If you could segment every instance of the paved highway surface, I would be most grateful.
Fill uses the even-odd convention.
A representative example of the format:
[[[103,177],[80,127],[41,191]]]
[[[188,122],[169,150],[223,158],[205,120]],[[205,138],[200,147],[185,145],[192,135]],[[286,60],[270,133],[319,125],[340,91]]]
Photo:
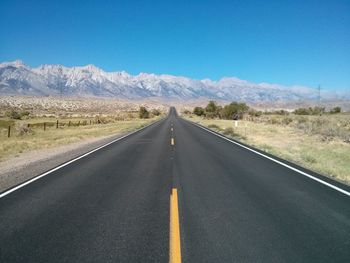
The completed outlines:
[[[170,196],[172,189],[177,189],[180,237],[176,242],[181,242],[181,262],[350,262],[350,197],[288,168],[227,141],[178,117],[172,108],[167,118],[88,155],[0,198],[0,262],[169,262]],[[349,187],[324,179],[348,191]]]

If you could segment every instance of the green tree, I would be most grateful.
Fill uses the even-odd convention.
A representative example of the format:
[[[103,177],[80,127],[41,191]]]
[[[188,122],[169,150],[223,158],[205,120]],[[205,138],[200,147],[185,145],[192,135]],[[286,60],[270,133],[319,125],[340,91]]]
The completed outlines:
[[[193,111],[193,115],[194,114],[198,116],[201,116],[205,114],[205,110],[201,107],[195,107]]]
[[[248,112],[249,108],[245,103],[243,103],[233,102],[229,104],[224,106],[220,113],[221,118],[226,119],[242,119],[244,114],[244,113]]]
[[[221,107],[217,105],[217,103],[213,101],[209,101],[209,102],[205,109],[205,116],[209,118],[212,118],[219,117],[219,113],[221,109]]]
[[[337,106],[337,107],[332,108],[330,111],[331,114],[336,114],[341,112],[341,107]]]

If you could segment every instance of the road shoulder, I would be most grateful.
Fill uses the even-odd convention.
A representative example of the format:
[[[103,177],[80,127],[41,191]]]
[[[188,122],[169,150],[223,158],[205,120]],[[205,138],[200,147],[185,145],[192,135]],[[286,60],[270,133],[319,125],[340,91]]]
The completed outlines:
[[[58,147],[32,151],[21,154],[0,163],[0,193],[16,185],[26,181],[59,165],[77,157],[109,142],[123,136],[126,133],[119,133],[117,134],[96,138],[92,138],[82,141]]]

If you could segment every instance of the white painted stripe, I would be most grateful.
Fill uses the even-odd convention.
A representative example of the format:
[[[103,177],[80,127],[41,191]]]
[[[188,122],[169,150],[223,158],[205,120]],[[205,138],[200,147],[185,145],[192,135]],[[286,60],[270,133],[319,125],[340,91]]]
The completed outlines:
[[[64,167],[72,163],[89,155],[107,146],[125,138],[146,128],[159,122],[164,119],[161,119],[137,130],[109,142],[90,151],[67,162],[52,169],[29,180],[10,189],[0,194],[0,198],[1,198],[25,186],[47,175]]]
[[[226,137],[216,133],[196,123],[189,121],[189,122],[198,127],[204,130],[230,142],[250,151],[261,156],[281,165],[292,170],[305,176],[320,183],[329,187],[344,194],[348,196],[350,196],[350,192],[347,191],[327,182],[309,174],[289,165],[282,162],[264,154],[248,147],[237,142],[229,139]]]

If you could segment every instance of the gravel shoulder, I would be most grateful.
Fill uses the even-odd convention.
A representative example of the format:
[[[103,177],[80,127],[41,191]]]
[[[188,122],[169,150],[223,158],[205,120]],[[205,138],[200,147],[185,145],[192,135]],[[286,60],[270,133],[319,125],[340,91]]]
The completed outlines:
[[[120,133],[112,135],[96,138],[92,138],[79,142],[57,147],[27,152],[1,162],[0,163],[0,193],[14,186],[30,179],[55,167],[70,160],[109,142],[122,136],[126,133]]]

